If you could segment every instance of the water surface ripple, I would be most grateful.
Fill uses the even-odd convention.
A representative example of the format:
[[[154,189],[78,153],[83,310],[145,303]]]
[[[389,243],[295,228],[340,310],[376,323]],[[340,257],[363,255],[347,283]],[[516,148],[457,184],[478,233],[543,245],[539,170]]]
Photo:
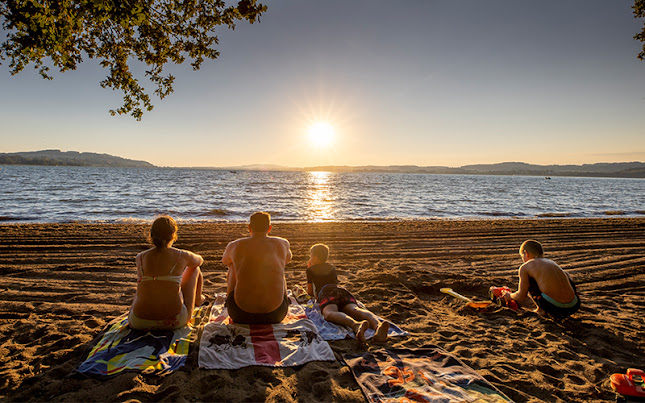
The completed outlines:
[[[246,221],[251,212],[261,210],[271,212],[276,221],[317,221],[500,218],[637,216],[645,214],[645,179],[631,179],[552,177],[452,175],[365,173],[226,171],[220,170],[18,166],[0,166],[0,222],[65,222],[88,221],[112,222],[148,220],[161,213],[170,214],[182,221]]]

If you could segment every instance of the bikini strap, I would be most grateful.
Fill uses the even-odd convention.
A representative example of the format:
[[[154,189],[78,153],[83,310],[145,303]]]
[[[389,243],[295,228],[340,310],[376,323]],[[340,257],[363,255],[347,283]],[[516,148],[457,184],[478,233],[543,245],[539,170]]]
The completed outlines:
[[[182,256],[183,252],[183,251],[180,250],[179,253],[179,255],[175,263],[172,267],[168,273],[169,277],[170,276],[172,272],[173,272]]]

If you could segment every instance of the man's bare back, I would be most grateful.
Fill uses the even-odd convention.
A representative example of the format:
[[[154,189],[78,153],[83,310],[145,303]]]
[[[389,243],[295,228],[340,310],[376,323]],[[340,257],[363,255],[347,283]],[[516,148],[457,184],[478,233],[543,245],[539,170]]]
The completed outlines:
[[[227,247],[223,257],[223,263],[229,265],[229,276],[227,293],[235,292],[235,300],[241,309],[253,313],[266,313],[274,310],[282,303],[286,290],[286,283],[284,273],[284,266],[292,259],[288,241],[282,238],[256,235],[248,238],[240,239],[230,243]]]
[[[239,239],[228,244],[222,258],[222,262],[229,267],[227,294],[234,292],[234,300],[241,309],[249,313],[266,313],[271,312],[278,308],[284,301],[287,289],[284,271],[285,266],[292,258],[289,242],[283,238],[267,236],[271,228],[269,224],[267,232],[255,230],[249,224],[250,237]]]

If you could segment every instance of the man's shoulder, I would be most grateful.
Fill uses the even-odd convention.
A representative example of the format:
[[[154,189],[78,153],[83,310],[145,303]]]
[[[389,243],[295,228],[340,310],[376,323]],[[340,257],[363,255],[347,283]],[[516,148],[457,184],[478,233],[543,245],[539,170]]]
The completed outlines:
[[[240,238],[232,241],[228,243],[227,247],[231,247],[239,244],[249,240],[251,238],[246,237],[244,238]]]
[[[272,240],[274,242],[284,244],[289,244],[289,242],[287,239],[280,237],[273,236],[269,236],[268,239]]]

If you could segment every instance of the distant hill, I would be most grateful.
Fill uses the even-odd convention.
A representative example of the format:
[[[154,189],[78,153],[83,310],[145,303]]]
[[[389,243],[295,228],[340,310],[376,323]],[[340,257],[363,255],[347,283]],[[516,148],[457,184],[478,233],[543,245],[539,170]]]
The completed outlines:
[[[645,178],[645,163],[639,162],[603,163],[576,165],[534,165],[521,162],[502,162],[504,163],[490,164],[468,165],[457,167],[427,166],[403,165],[381,166],[370,165],[366,166],[313,166],[301,168],[296,168],[273,165],[255,165],[221,168],[219,169],[242,170],[306,171],[349,172],[400,173],[439,174],[501,175],[548,176],[610,177],[637,178]]]
[[[506,162],[502,163],[483,165],[469,165],[460,167],[468,173],[479,174],[508,175],[526,175],[549,176],[573,176],[606,177],[645,178],[645,163],[639,162],[603,163],[576,165],[535,165],[519,162]]]
[[[0,165],[34,165],[57,166],[80,166],[103,167],[122,167],[145,168],[150,168],[155,166],[145,161],[132,160],[106,154],[73,151],[63,152],[59,150],[41,150],[43,151],[8,153],[0,153]]]
[[[505,162],[496,164],[467,165],[459,167],[425,166],[406,165],[398,166],[315,166],[302,168],[307,171],[356,172],[410,173],[429,174],[459,174],[482,175],[514,175],[537,176],[568,176],[603,177],[645,178],[645,162],[604,163],[577,165],[535,165],[519,162]]]

